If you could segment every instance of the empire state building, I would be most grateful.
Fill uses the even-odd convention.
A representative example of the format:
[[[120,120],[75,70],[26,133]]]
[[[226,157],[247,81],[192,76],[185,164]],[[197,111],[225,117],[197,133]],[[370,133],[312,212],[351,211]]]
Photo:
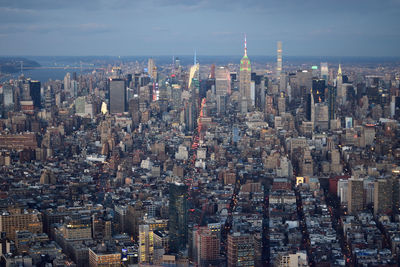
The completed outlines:
[[[246,36],[245,39],[244,55],[240,62],[239,84],[240,94],[241,92],[241,98],[247,100],[248,106],[250,106],[252,102],[251,99],[251,66],[250,61],[247,55],[247,45]]]

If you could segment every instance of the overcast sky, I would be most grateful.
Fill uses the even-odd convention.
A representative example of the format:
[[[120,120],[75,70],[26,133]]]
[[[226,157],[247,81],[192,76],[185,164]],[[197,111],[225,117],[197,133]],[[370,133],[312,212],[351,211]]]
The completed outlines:
[[[243,53],[243,35],[247,34],[249,56],[254,55],[275,55],[277,40],[283,41],[283,54],[293,56],[400,56],[400,0],[234,0],[45,0],[0,0],[0,55],[112,55],[116,56],[147,55],[177,55],[192,54],[195,49],[199,55],[234,55]]]

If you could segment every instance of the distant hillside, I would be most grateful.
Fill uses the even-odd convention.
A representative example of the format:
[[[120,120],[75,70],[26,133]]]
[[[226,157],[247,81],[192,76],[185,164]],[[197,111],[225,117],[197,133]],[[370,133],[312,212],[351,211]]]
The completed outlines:
[[[0,57],[0,73],[15,73],[20,71],[21,66],[21,62],[22,60],[24,69],[28,69],[34,67],[39,67],[41,66],[38,62],[24,58],[3,57]]]

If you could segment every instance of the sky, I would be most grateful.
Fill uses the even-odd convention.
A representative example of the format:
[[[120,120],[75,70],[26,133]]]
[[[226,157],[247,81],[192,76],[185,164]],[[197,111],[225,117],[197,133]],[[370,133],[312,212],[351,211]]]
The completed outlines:
[[[108,55],[112,56],[165,55],[190,55],[196,50],[198,55],[232,55],[243,54],[243,37],[247,34],[248,55],[276,55],[276,42],[280,40],[283,44],[283,54],[290,56],[366,56],[371,57],[390,56],[399,57],[400,53],[399,45],[400,41],[400,0],[225,0],[39,0],[0,0],[0,56],[67,56]]]

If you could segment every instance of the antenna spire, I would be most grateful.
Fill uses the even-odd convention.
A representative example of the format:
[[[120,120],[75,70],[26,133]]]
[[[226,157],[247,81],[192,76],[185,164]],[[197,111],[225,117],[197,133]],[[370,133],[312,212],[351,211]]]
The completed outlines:
[[[194,65],[198,64],[197,63],[197,60],[196,49],[194,52]]]
[[[247,56],[247,38],[245,33],[244,44],[244,56]]]

